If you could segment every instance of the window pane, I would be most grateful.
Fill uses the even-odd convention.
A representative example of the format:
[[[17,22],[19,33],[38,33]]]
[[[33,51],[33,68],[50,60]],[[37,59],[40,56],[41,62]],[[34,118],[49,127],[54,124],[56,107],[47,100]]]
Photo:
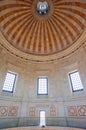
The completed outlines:
[[[9,72],[6,74],[5,83],[4,81],[3,91],[13,92],[13,90],[16,78],[16,74]]]
[[[82,82],[81,81],[80,76],[78,71],[74,72],[69,74],[70,80],[73,90],[74,91],[83,90]]]
[[[47,78],[38,78],[38,94],[47,94],[48,92],[47,93],[48,89],[47,91],[48,87],[48,85],[47,81],[48,83]]]

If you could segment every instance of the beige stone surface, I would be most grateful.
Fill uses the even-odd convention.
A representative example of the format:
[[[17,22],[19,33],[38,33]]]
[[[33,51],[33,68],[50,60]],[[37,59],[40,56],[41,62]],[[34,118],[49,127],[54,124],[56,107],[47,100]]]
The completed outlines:
[[[42,127],[44,128],[40,127],[26,127],[14,128],[2,129],[3,130],[85,130],[83,129],[76,128],[62,127],[55,127],[49,126],[51,127]]]

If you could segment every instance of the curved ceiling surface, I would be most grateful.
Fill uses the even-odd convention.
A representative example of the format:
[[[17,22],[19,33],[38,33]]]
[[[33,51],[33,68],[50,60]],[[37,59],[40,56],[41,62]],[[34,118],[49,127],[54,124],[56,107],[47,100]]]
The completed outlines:
[[[83,32],[86,26],[86,0],[1,0],[0,3],[0,28],[1,32],[7,41],[13,46],[21,51],[22,51],[28,54],[43,56],[48,55],[55,54],[66,49],[76,42]],[[45,7],[44,2],[48,2],[48,12],[43,15],[41,15],[37,12],[37,8],[36,7],[38,3],[38,2],[42,4],[41,7]]]

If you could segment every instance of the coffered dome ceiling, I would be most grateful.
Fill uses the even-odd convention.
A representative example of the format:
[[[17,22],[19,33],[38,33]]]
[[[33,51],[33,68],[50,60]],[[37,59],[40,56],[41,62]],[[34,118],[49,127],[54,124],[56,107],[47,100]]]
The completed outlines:
[[[47,56],[53,56],[57,57],[57,54],[71,47],[75,43],[76,43],[78,39],[82,36],[85,30],[86,26],[86,0],[0,0],[0,28],[1,42],[6,48],[11,49],[11,52],[19,56],[23,51],[23,55],[19,57],[30,57],[30,59],[34,60],[34,55],[36,60],[40,60],[40,61],[45,57],[50,58]],[[15,51],[14,53],[13,51],[13,47]],[[16,51],[18,50],[19,52]],[[51,60],[53,59],[52,57]]]

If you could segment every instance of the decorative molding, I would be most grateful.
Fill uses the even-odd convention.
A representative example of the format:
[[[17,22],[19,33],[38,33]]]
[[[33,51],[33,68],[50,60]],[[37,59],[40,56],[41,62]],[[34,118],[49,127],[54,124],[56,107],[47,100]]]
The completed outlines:
[[[40,103],[41,104],[37,104],[36,107],[41,108],[46,108],[47,107],[48,109],[49,105],[48,104]]]

